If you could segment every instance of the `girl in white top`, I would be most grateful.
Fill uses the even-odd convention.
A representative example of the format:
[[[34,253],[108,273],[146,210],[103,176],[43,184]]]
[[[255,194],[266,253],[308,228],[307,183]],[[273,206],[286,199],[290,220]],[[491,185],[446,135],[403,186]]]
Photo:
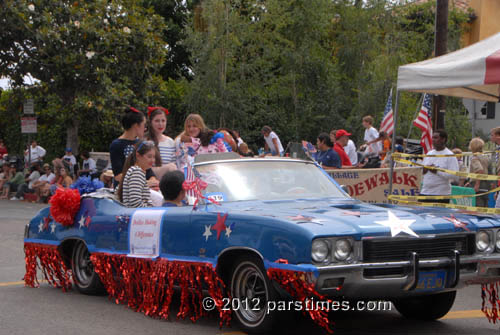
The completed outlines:
[[[150,190],[146,181],[146,170],[153,166],[155,159],[155,146],[153,141],[139,141],[137,147],[127,158],[122,172],[123,178],[119,185],[117,192],[119,200],[127,207],[144,207],[153,206]]]
[[[177,168],[182,171],[189,164],[194,164],[194,159],[200,146],[200,134],[207,129],[203,119],[199,114],[192,113],[187,116],[184,125],[184,131],[179,134],[175,139],[176,151],[176,158]]]
[[[273,130],[268,126],[264,126],[261,131],[264,138],[266,142],[265,146],[265,150],[266,152],[270,151],[273,156],[283,156],[284,154],[284,150],[279,138]]]
[[[167,121],[167,116],[169,113],[168,109],[161,107],[148,107],[148,131],[146,138],[154,142],[157,149],[155,153],[155,163],[153,167],[153,171],[159,180],[165,172],[177,169],[176,168],[175,163],[175,143],[173,139],[165,135],[164,133],[166,129]]]

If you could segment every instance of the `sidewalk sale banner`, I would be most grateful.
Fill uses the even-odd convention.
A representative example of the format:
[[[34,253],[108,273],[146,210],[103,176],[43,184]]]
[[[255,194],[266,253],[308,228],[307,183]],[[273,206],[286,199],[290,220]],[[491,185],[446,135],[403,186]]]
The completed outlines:
[[[337,181],[341,185],[345,185],[350,196],[363,201],[373,203],[388,203],[390,168],[378,168],[376,169],[339,169],[327,171],[327,173]],[[393,169],[393,195],[418,196],[422,177],[422,167],[401,167]]]

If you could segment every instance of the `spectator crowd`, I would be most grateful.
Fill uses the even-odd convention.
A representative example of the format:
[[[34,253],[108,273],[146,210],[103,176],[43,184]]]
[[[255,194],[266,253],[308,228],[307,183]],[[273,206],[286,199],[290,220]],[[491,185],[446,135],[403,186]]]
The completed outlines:
[[[63,156],[49,163],[45,161],[46,151],[34,139],[24,152],[24,163],[18,158],[9,155],[4,143],[0,138],[0,199],[20,200],[27,199],[44,203],[60,188],[67,188],[80,176],[99,178],[108,188],[115,188],[118,199],[129,207],[142,207],[155,205],[182,206],[185,193],[180,186],[187,169],[198,154],[212,154],[233,151],[244,157],[255,156],[236,130],[224,129],[212,130],[206,126],[202,116],[193,113],[186,117],[183,131],[174,138],[165,135],[169,111],[162,107],[149,107],[146,114],[130,106],[122,116],[123,133],[111,143],[109,150],[110,168],[99,167],[86,150],[79,154],[80,164],[71,147],[65,148]],[[342,129],[336,129],[318,134],[315,147],[308,143],[304,147],[306,154],[325,169],[344,169],[390,167],[392,144],[390,136],[385,132],[377,132],[371,116],[364,116],[361,123],[365,129],[363,142],[358,151],[349,131]],[[494,187],[489,183],[481,180],[461,179],[441,171],[424,168],[421,195],[451,195],[451,184],[473,187],[476,193],[483,193]],[[452,150],[446,148],[448,134],[443,130],[436,130],[432,136],[433,149],[423,161],[424,165],[456,171],[465,169],[461,156],[432,157],[432,155],[449,155],[462,152],[456,148]],[[475,154],[470,160],[470,172],[488,174],[493,166],[494,174],[500,174],[499,156],[497,152],[492,159],[482,153],[485,142],[479,138],[472,138],[468,148]],[[261,132],[265,144],[258,152],[258,156],[285,156],[288,148],[284,148],[278,135],[267,125],[262,127]],[[500,127],[491,129],[490,140],[500,149]],[[403,137],[395,137],[395,151],[403,152],[405,145]],[[487,197],[483,196],[477,199],[477,206],[487,206]]]

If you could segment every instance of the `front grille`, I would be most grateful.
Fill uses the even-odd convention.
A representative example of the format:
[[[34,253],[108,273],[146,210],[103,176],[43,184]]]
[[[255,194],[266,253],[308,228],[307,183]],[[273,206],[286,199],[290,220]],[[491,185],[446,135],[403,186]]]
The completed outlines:
[[[450,257],[452,250],[458,250],[461,255],[472,255],[475,250],[475,234],[462,234],[460,235],[450,235],[443,237],[439,237],[427,238],[423,237],[417,238],[406,238],[402,239],[398,238],[390,239],[371,239],[363,241],[363,262],[380,262],[408,260],[410,252],[416,252],[420,259],[425,259],[441,257]]]

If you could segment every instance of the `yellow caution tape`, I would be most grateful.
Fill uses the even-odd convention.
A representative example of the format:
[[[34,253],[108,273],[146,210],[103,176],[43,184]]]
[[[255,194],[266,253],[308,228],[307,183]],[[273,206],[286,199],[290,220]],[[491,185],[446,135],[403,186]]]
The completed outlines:
[[[429,200],[455,199],[461,199],[465,198],[478,197],[492,193],[500,191],[500,187],[491,190],[483,193],[473,194],[451,195],[440,195],[418,196],[413,196],[395,195],[391,195],[388,197],[392,197],[392,200],[397,200],[401,199],[413,201],[424,200],[424,199]]]
[[[479,180],[496,181],[500,180],[500,176],[494,175],[481,174],[464,172],[449,170],[433,166],[427,166],[420,163],[414,162],[408,160],[397,158],[393,158],[394,161],[410,165],[414,165],[422,167],[431,170],[441,171],[446,173],[464,178],[469,178]]]
[[[455,157],[474,156],[478,156],[482,155],[500,153],[500,151],[487,151],[485,152],[468,153],[454,154],[445,154],[437,155],[417,154],[410,154],[398,152],[393,152],[393,157],[415,157],[419,158],[430,157]]]
[[[440,207],[445,208],[460,209],[465,210],[471,212],[485,213],[492,214],[500,214],[500,208],[494,208],[476,207],[460,205],[449,204],[439,203],[434,203],[420,202],[404,200],[399,200],[395,198],[397,196],[389,195],[387,199],[391,200],[409,205],[429,207]]]

